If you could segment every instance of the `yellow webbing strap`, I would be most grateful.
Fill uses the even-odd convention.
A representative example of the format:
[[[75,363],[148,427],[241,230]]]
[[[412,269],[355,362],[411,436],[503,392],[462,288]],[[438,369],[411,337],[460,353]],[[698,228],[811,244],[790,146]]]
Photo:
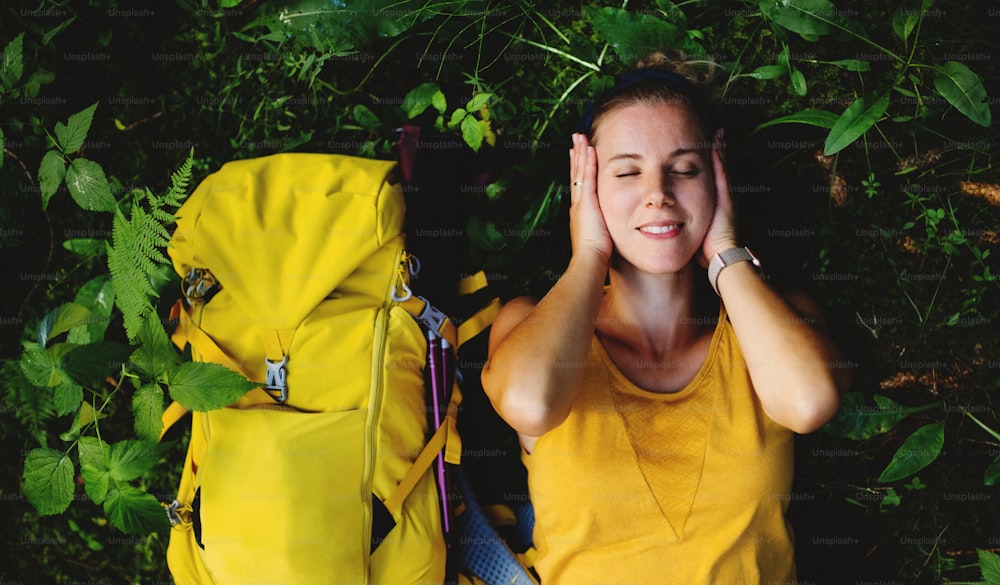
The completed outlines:
[[[448,416],[427,443],[393,493],[384,501],[384,505],[394,517],[398,517],[401,512],[403,503],[420,479],[433,463],[438,454],[450,440],[450,435],[457,436],[455,422],[453,416]]]
[[[487,306],[481,309],[460,324],[457,329],[457,346],[459,347],[469,340],[475,337],[488,327],[494,320],[499,310],[501,305],[498,298],[494,298]]]
[[[163,437],[171,427],[175,424],[189,412],[187,408],[174,401],[166,408],[161,418],[163,425],[158,441],[163,439]]]
[[[456,287],[456,293],[458,296],[462,296],[474,293],[486,287],[488,283],[485,273],[481,270],[476,273],[466,277],[457,282]]]

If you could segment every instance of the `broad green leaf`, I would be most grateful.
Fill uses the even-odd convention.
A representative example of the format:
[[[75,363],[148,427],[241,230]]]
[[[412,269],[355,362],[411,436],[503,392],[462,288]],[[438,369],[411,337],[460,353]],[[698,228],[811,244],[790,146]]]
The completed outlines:
[[[754,133],[767,127],[781,124],[796,123],[804,124],[829,129],[833,127],[839,118],[839,116],[831,112],[817,109],[808,109],[785,116],[770,120],[760,125],[754,129]]]
[[[85,258],[95,258],[104,255],[106,251],[104,240],[92,238],[71,238],[63,242],[63,248]]]
[[[899,448],[890,462],[880,475],[878,481],[885,483],[902,479],[924,468],[931,463],[938,457],[944,442],[944,422],[927,424],[915,431]]]
[[[683,11],[675,4],[669,0],[655,0],[655,4],[659,10],[661,10],[669,21],[683,28],[687,28],[687,18]]]
[[[67,353],[61,361],[62,369],[77,383],[85,385],[96,385],[110,375],[119,373],[123,366],[127,363],[133,351],[132,347],[121,343],[101,341],[80,346]]]
[[[117,481],[127,482],[136,478],[157,464],[167,446],[153,441],[135,440],[124,440],[111,445],[111,452],[107,460],[111,478]]]
[[[979,564],[984,585],[1000,585],[1000,555],[987,550],[977,549]]]
[[[817,41],[820,36],[831,33],[830,21],[835,19],[836,7],[827,0],[759,0],[759,6],[765,17],[781,27],[798,34],[804,39],[810,41]]]
[[[483,143],[483,130],[474,116],[469,115],[464,118],[461,123],[461,130],[464,141],[477,153]]]
[[[10,42],[6,45],[0,58],[0,81],[6,89],[10,89],[14,87],[21,78],[23,74],[23,41],[24,33],[22,32]]]
[[[409,92],[404,98],[401,106],[407,118],[411,119],[415,118],[425,111],[428,107],[435,103],[439,104],[444,99],[444,95],[436,83],[428,82],[420,85]],[[435,109],[443,114],[443,109],[435,105]]]
[[[494,95],[490,93],[478,93],[469,100],[465,107],[466,110],[470,112],[475,112],[481,109],[489,100]]]
[[[75,411],[80,408],[83,400],[83,388],[62,371],[62,376],[61,383],[54,388],[52,402],[58,416],[62,416]]]
[[[353,109],[353,116],[362,128],[373,132],[379,130],[380,124],[378,117],[368,108],[364,105],[358,104]]]
[[[633,63],[640,57],[662,47],[673,47],[693,53],[704,53],[699,44],[688,36],[686,29],[647,13],[641,14],[624,9],[612,7],[586,9],[586,14],[602,40],[610,44],[619,58],[624,62]]]
[[[74,302],[61,305],[47,314],[40,323],[38,333],[38,344],[43,347],[47,346],[49,341],[59,335],[68,331],[74,327],[87,324],[92,320],[93,316],[90,310],[83,306]]]
[[[867,94],[856,100],[846,109],[831,129],[824,144],[824,155],[829,156],[838,152],[848,146],[867,132],[885,113],[890,102],[889,91],[877,95]]]
[[[132,408],[134,415],[134,428],[137,436],[141,439],[154,441],[158,439],[163,427],[162,418],[164,410],[164,393],[158,384],[153,383],[142,386],[134,395],[132,401]]]
[[[186,362],[171,368],[166,380],[171,398],[192,411],[204,411],[220,408],[232,403],[253,388],[260,387],[259,383],[250,381],[240,374],[220,364],[210,363]]]
[[[95,504],[101,504],[105,501],[110,485],[111,479],[109,471],[105,465],[101,467],[81,463],[81,476],[84,481],[84,489],[87,494]]]
[[[233,8],[239,6],[243,0],[221,0],[220,4],[222,8]]]
[[[66,174],[66,164],[57,150],[50,150],[44,156],[41,162],[38,175],[38,180],[43,202],[43,210],[47,207],[48,202],[55,193],[62,182]]]
[[[21,356],[19,363],[21,369],[28,381],[35,386],[52,388],[58,386],[63,378],[57,359],[52,354],[36,344],[27,344]]]
[[[156,380],[164,378],[170,368],[180,361],[177,353],[166,334],[162,322],[155,314],[149,313],[144,319],[137,332],[135,341],[140,345],[130,357],[130,361],[145,378]]]
[[[755,79],[764,80],[774,79],[782,76],[786,72],[787,68],[780,65],[764,65],[755,69],[754,71],[747,74],[746,75]]]
[[[78,452],[80,459],[82,465],[87,465],[102,468],[107,466],[107,459],[111,451],[110,447],[106,442],[96,437],[90,436],[80,437],[78,444]]]
[[[922,407],[908,408],[884,396],[878,395],[874,396],[876,405],[872,406],[866,404],[863,395],[857,391],[846,394],[843,398],[841,407],[834,418],[827,425],[825,429],[833,434],[853,440],[861,441],[886,432],[892,429],[907,416]]]
[[[59,122],[56,123],[55,130],[56,141],[63,153],[68,154],[78,151],[82,146],[89,131],[98,103],[98,101],[81,111],[74,114],[69,117],[66,126]]]
[[[985,89],[979,77],[964,64],[954,61],[948,61],[941,67],[935,67],[934,85],[937,92],[942,96],[953,106],[972,121],[980,126],[987,127],[991,126],[991,114]]]
[[[431,95],[431,105],[436,109],[439,114],[444,114],[447,108],[447,101],[445,96],[443,92],[437,91]]]
[[[74,474],[73,464],[66,454],[49,448],[38,448],[29,452],[25,459],[23,475],[24,480],[23,489],[25,495],[40,515],[50,515],[64,512],[73,500],[74,486],[73,478]]]
[[[119,484],[108,492],[104,505],[104,511],[112,525],[126,533],[133,534],[143,534],[166,529],[169,525],[165,510],[155,497],[133,486],[126,484]]]
[[[71,195],[80,207],[89,211],[113,211],[117,205],[112,193],[103,169],[99,163],[83,158],[77,158],[70,164],[65,176],[67,186]]]
[[[493,222],[485,222],[476,215],[471,215],[466,223],[466,230],[472,243],[477,247],[481,249],[490,251],[497,250],[504,242],[504,237]]]
[[[1000,456],[998,456],[988,467],[984,475],[984,485],[991,486],[995,485],[1000,477]]]

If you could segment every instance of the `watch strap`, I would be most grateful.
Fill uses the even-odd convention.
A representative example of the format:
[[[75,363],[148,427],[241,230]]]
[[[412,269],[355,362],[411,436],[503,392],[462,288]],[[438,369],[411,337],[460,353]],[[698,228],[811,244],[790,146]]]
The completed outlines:
[[[744,261],[751,262],[755,267],[760,268],[760,262],[748,247],[734,247],[722,251],[716,254],[711,260],[708,267],[708,278],[714,290],[719,294],[717,282],[719,275],[724,268],[733,264]]]

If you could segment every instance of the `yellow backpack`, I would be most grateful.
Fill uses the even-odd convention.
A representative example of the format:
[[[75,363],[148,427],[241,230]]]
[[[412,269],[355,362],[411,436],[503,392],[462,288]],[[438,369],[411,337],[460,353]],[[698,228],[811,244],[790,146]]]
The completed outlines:
[[[178,585],[219,583],[356,584],[442,584],[445,573],[446,546],[442,526],[449,516],[436,485],[444,462],[458,463],[461,451],[454,420],[461,397],[452,375],[431,374],[441,398],[436,411],[425,393],[425,362],[430,347],[440,362],[449,358],[435,346],[453,347],[485,327],[491,317],[486,314],[467,320],[460,335],[440,313],[408,289],[417,262],[404,250],[404,201],[393,163],[341,155],[281,154],[229,163],[205,180],[181,208],[169,251],[175,268],[185,279],[186,306],[179,306],[175,344],[190,344],[193,360],[220,362],[263,384],[227,408],[193,413],[191,437],[177,497],[168,511],[172,524],[167,562]],[[164,414],[166,428],[185,412],[174,404]],[[467,291],[486,284],[481,274],[462,284]]]

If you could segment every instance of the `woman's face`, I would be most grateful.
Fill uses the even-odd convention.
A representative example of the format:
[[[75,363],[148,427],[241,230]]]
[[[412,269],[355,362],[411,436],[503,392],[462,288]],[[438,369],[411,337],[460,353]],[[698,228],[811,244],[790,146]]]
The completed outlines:
[[[594,136],[598,165],[597,188],[599,202],[616,252],[615,262],[625,261],[642,271],[655,274],[675,273],[683,269],[700,249],[713,215],[715,204],[714,175],[711,160],[711,145],[702,134],[699,126],[686,108],[676,104],[637,104],[616,109],[603,115]]]

